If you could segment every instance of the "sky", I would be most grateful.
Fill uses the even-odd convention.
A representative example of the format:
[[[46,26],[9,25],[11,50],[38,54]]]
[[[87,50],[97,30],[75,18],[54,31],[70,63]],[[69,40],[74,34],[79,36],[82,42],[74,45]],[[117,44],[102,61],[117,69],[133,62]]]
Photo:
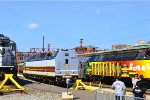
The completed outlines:
[[[9,37],[14,41],[15,41],[17,45],[17,49],[20,51],[29,51],[29,48],[42,48],[42,38],[44,35],[45,41],[45,45],[46,49],[49,43],[53,49],[57,48],[64,49],[71,49],[79,46],[80,38],[84,39],[83,42],[83,46],[87,46],[91,45],[99,48],[100,49],[111,49],[113,44],[134,44],[140,40],[146,41],[150,41],[150,1],[135,1],[137,0],[129,1],[131,0],[125,1],[116,1],[112,0],[102,1],[78,0],[74,1],[68,0],[69,1],[53,0],[44,0],[46,1],[40,0],[36,1],[36,0],[29,1],[29,0],[20,1],[6,0],[8,1],[0,0],[0,33],[5,35]]]

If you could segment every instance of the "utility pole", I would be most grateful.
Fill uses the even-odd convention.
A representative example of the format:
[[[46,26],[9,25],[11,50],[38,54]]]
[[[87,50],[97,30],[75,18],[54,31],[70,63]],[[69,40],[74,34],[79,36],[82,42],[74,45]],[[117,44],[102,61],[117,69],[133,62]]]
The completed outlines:
[[[44,43],[44,35],[43,38],[43,54],[45,52]]]

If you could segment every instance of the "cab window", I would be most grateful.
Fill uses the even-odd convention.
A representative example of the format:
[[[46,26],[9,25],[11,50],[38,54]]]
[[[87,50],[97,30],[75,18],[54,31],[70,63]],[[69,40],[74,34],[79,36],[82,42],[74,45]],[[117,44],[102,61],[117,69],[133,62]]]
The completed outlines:
[[[68,59],[65,59],[65,64],[68,64]]]

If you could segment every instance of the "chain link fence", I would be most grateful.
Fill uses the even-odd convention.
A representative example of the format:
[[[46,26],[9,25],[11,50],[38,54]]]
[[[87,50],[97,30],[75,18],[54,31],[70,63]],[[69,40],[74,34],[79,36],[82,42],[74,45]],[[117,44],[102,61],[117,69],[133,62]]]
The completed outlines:
[[[150,99],[142,98],[140,98],[128,95],[120,96],[116,96],[114,93],[100,89],[96,89],[95,92],[95,100],[150,100]]]

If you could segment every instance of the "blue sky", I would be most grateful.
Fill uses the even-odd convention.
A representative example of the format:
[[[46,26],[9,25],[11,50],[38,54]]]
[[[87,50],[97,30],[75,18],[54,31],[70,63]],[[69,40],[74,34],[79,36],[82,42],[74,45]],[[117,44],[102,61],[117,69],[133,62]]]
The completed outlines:
[[[79,46],[79,41],[82,37],[84,39],[83,44],[85,46],[92,45],[101,49],[111,49],[112,44],[135,44],[139,40],[150,41],[150,1],[84,1],[86,0],[80,1],[22,1],[4,1],[0,0],[0,32],[8,36],[16,42],[18,50],[23,51],[29,51],[29,48],[42,48],[42,37],[44,34],[45,40],[45,48],[50,42],[52,48],[66,48],[70,49]]]

